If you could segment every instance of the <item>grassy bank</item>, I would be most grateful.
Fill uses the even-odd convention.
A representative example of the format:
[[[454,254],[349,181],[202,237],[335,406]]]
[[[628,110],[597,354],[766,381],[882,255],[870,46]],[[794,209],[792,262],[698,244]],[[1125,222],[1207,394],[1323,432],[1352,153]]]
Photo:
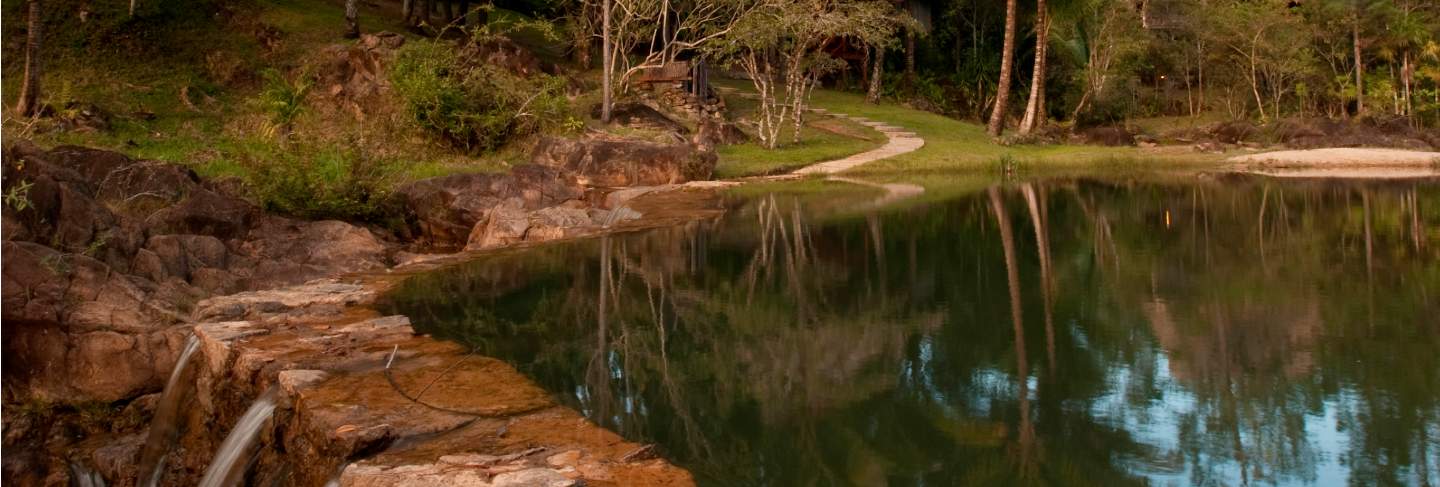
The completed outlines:
[[[1005,146],[995,142],[985,131],[982,125],[909,108],[891,102],[867,103],[861,94],[817,88],[812,95],[811,106],[831,111],[868,118],[909,129],[926,140],[926,145],[917,151],[857,167],[845,174],[884,182],[897,181],[917,182],[928,187],[941,185],[956,178],[956,171],[1002,174],[1027,173],[1065,174],[1098,170],[1113,172],[1149,171],[1210,165],[1220,160],[1220,155],[1199,153],[1183,148],[1144,148],[1061,144]],[[724,148],[718,172],[724,177],[781,172],[817,162],[839,158],[874,148],[879,145],[808,128],[800,144],[785,145],[775,150],[766,150],[754,143]],[[741,92],[754,92],[747,80],[721,80],[716,83]],[[746,99],[732,94],[727,101]],[[831,119],[811,114],[813,120]]]

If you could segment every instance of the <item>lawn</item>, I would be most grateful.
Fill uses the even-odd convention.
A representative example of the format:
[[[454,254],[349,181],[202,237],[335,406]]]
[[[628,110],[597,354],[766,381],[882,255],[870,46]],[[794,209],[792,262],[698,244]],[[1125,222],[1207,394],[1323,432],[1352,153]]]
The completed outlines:
[[[1112,166],[1127,168],[1165,164],[1174,165],[1190,165],[1211,163],[1219,159],[1215,155],[1167,152],[1163,154],[1134,147],[1111,147],[1069,144],[1004,146],[993,141],[980,124],[950,118],[889,103],[872,104],[865,102],[862,95],[828,90],[816,90],[811,101],[813,106],[864,117],[907,128],[926,140],[926,145],[917,151],[856,168],[848,174],[871,176],[893,176],[901,173],[914,177],[917,173],[952,171],[956,169],[998,169],[1002,160],[1010,161],[1017,170],[1064,170],[1066,166],[1090,168]]]
[[[837,159],[879,147],[885,142],[884,134],[852,121],[809,113],[798,144],[792,141],[791,119],[785,120],[781,138],[782,143],[777,149],[766,149],[757,141],[720,147],[715,177],[722,179],[783,173],[815,163]],[[724,96],[732,120],[750,118],[758,106],[758,101],[733,92]],[[720,80],[715,84],[745,93],[753,93],[754,89],[748,81]]]
[[[1191,168],[1216,163],[1221,156],[1186,151],[1062,144],[1005,146],[997,143],[986,134],[983,125],[909,108],[887,101],[876,104],[866,102],[862,94],[821,89],[812,93],[811,106],[888,123],[909,129],[926,140],[926,145],[917,151],[870,163],[846,172],[847,176],[861,177],[878,182],[912,181],[928,188],[947,186],[956,179],[956,170],[993,176],[1003,173],[1002,164],[1010,167],[1010,174],[1032,175],[1039,174],[1080,174],[1097,170],[1125,172]],[[754,143],[722,148],[720,166],[716,169],[720,177],[776,173],[869,150],[879,145],[807,128],[802,143],[784,146],[775,150],[766,150]],[[716,85],[753,93],[749,82],[744,80],[718,80]],[[740,97],[730,94],[726,102]]]

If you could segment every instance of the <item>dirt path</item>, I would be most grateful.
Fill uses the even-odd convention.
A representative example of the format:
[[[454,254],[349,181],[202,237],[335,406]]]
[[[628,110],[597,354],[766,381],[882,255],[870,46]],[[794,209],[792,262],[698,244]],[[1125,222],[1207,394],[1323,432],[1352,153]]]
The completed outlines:
[[[811,112],[850,120],[875,129],[887,137],[887,142],[882,147],[836,160],[818,163],[795,170],[790,174],[799,176],[819,174],[828,175],[830,180],[877,188],[886,191],[884,195],[869,204],[870,208],[879,207],[920,195],[924,192],[924,188],[917,185],[900,183],[884,184],[854,178],[842,177],[836,174],[864,164],[912,152],[924,146],[925,140],[904,128],[841,113],[833,113],[823,109],[811,108]]]
[[[1431,177],[1440,176],[1440,152],[1431,152],[1374,148],[1326,148],[1322,149],[1276,151],[1232,157],[1226,161],[1236,165],[1237,171],[1281,177],[1350,178],[1377,179]]]
[[[814,113],[823,114],[851,120],[879,131],[887,137],[887,142],[879,148],[835,160],[818,163],[796,170],[792,173],[801,175],[824,174],[828,175],[838,173],[868,163],[915,151],[924,146],[925,141],[914,133],[900,127],[859,117],[829,112],[823,109],[810,109]]]

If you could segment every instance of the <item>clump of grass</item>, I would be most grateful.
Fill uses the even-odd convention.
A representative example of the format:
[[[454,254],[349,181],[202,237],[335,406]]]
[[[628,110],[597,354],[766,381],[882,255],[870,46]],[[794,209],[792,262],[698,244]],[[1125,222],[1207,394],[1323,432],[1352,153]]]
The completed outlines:
[[[267,210],[309,219],[336,219],[373,222],[386,222],[394,215],[387,201],[400,172],[400,165],[391,159],[372,155],[355,148],[321,147],[298,144],[268,154],[243,156],[239,163],[245,170],[245,179],[254,198]]]
[[[262,73],[265,80],[264,87],[260,94],[260,101],[269,117],[270,124],[267,128],[268,135],[287,134],[295,121],[305,110],[305,98],[311,86],[311,82],[303,72],[291,80],[278,70],[270,69]]]

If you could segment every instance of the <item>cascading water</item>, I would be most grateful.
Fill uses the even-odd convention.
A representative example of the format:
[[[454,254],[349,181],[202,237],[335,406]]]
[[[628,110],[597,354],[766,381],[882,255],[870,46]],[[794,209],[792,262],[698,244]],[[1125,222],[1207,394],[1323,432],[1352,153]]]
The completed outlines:
[[[70,476],[69,486],[74,487],[106,487],[106,483],[103,478],[95,471],[71,459],[68,465]]]
[[[198,349],[200,341],[193,334],[187,341],[175,365],[158,402],[142,452],[139,470],[141,476],[140,487],[152,487],[158,484],[164,469],[164,459],[177,439],[179,431],[179,408],[189,388],[181,386],[181,380],[187,368],[191,358]]]
[[[254,401],[239,419],[230,433],[221,444],[199,484],[200,487],[218,487],[228,485],[236,485],[248,462],[244,460],[257,438],[260,430],[271,417],[276,407],[277,391],[276,387],[272,387]]]

